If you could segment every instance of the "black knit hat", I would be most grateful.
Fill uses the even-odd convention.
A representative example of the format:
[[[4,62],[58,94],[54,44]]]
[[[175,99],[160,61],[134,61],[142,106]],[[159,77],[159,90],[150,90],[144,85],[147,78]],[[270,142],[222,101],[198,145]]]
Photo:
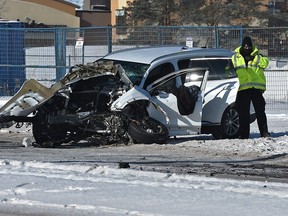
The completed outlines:
[[[250,47],[252,47],[252,41],[250,37],[248,36],[244,37],[244,38],[242,42],[242,46],[243,48],[246,44]]]

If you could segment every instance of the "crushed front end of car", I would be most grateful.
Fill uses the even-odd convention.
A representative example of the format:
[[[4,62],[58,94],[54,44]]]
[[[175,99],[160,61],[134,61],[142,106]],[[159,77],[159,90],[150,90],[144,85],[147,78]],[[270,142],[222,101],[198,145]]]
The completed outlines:
[[[84,139],[99,143],[128,142],[130,138],[127,133],[127,122],[129,118],[124,112],[115,112],[110,110],[110,105],[132,87],[131,82],[124,76],[123,71],[120,65],[114,65],[113,62],[100,62],[102,61],[83,65],[77,65],[71,68],[69,72],[58,82],[49,88],[44,86],[35,80],[28,80],[22,87],[0,110],[0,124],[8,126],[15,122],[31,122],[33,134],[37,146],[46,147],[51,147],[60,145],[72,141],[76,142]]]

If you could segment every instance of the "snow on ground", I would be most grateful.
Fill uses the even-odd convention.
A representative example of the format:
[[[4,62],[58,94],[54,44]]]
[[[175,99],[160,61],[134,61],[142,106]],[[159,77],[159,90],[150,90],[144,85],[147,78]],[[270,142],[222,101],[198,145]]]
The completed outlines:
[[[1,176],[0,195],[1,200],[0,207],[0,212],[4,213],[10,209],[21,209],[21,215],[26,215],[44,212],[48,215],[99,215],[103,216],[140,215],[144,216],[195,215],[235,215],[252,215],[256,216],[275,215],[286,215],[288,200],[288,185],[281,183],[229,180],[187,175],[166,174],[154,172],[144,172],[126,169],[117,169],[106,166],[95,166],[63,165],[30,161],[32,162],[11,161],[1,160],[0,172]]]
[[[201,216],[246,215],[261,216],[280,215],[287,215],[288,197],[288,184],[264,181],[235,180],[201,176],[170,173],[162,173],[129,169],[120,169],[111,163],[95,164],[84,163],[80,164],[27,160],[23,160],[11,159],[0,159],[0,215],[79,215],[83,216],[90,215],[113,216],[131,215],[142,216],[180,216],[197,215]],[[238,159],[256,152],[264,155],[288,154],[288,130],[287,125],[288,113],[268,113],[267,116],[272,138],[268,139],[259,138],[259,133],[255,122],[251,128],[251,139],[232,142],[228,140],[212,141],[185,141],[181,143],[174,141],[173,145],[152,145],[144,148],[151,148],[151,155],[154,148],[162,148],[164,154],[173,149],[182,149],[193,145],[204,150],[209,148],[215,155],[217,160],[217,151],[233,152]],[[134,147],[128,146],[132,151]]]
[[[1,96],[0,99],[0,108],[8,102],[6,101],[8,101],[12,98],[9,96]]]

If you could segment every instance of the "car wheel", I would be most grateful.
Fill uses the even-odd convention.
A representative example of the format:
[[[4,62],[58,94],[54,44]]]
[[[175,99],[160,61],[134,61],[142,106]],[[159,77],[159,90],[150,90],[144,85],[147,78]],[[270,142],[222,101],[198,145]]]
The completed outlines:
[[[239,121],[239,114],[235,107],[228,107],[224,112],[222,118],[220,127],[217,128],[217,131],[213,132],[212,134],[215,139],[223,139],[227,138],[229,139],[238,138],[239,136],[239,126],[240,128]]]
[[[67,131],[64,125],[50,125],[47,120],[46,116],[42,114],[37,114],[35,118],[36,118],[32,125],[32,130],[33,136],[36,142],[35,146],[42,147],[53,147],[60,146],[62,142],[60,141],[64,139],[67,133]]]
[[[149,144],[156,143],[161,144],[165,143],[168,138],[168,134],[169,134],[167,127],[160,122],[154,119],[149,117],[149,118],[139,123],[133,121],[129,124],[128,131],[129,134],[135,143],[140,143]]]

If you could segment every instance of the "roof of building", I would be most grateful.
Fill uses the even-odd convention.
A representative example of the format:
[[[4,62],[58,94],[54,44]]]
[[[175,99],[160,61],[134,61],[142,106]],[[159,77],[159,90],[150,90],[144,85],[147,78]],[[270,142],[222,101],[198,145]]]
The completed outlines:
[[[82,7],[74,2],[76,1],[68,0],[56,0],[56,1],[69,5],[74,7],[78,9]]]

